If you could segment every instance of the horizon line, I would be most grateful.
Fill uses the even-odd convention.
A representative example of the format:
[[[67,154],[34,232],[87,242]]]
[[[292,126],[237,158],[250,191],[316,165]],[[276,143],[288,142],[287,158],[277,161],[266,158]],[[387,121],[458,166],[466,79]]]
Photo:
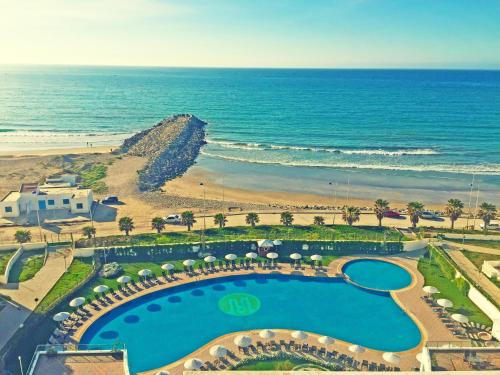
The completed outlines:
[[[57,63],[0,63],[0,66],[9,66],[13,67],[18,66],[34,67],[38,66],[47,67],[92,67],[115,68],[159,68],[182,69],[243,69],[282,70],[418,70],[441,71],[447,70],[466,71],[500,71],[500,67],[451,67],[441,66],[435,67],[423,66],[393,67],[389,66],[383,67],[355,66],[351,67],[343,66],[333,67],[326,66],[322,67],[308,66],[223,66],[185,65],[187,66],[175,65],[126,65],[104,64],[79,64]]]

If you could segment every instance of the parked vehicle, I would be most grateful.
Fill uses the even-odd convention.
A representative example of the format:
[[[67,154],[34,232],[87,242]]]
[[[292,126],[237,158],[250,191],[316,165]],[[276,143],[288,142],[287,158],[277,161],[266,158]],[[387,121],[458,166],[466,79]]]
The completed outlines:
[[[491,223],[485,228],[488,230],[500,230],[500,224],[496,223]],[[480,226],[480,228],[484,230],[484,223],[481,223]]]
[[[118,204],[119,202],[118,196],[114,195],[111,195],[106,197],[100,202],[103,204]]]
[[[177,214],[171,214],[173,215],[169,215],[163,218],[165,223],[168,224],[176,225],[181,224],[182,220],[181,221],[181,216]]]
[[[389,210],[384,213],[384,217],[391,218],[400,218],[404,217],[398,212],[393,210]]]
[[[436,213],[429,211],[423,211],[422,213],[421,211],[420,217],[421,219],[430,220],[441,220],[441,219]]]

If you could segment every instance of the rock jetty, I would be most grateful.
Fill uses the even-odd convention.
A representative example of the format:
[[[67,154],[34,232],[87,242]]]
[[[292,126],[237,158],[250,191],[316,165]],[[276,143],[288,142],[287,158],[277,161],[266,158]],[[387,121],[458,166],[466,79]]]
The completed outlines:
[[[128,155],[144,157],[148,159],[143,169],[138,172],[138,186],[141,191],[153,191],[158,189],[167,181],[185,173],[190,166],[194,164],[202,146],[206,144],[204,127],[206,123],[195,116],[188,114],[179,114],[165,119],[153,127],[140,132],[125,140],[120,151]]]

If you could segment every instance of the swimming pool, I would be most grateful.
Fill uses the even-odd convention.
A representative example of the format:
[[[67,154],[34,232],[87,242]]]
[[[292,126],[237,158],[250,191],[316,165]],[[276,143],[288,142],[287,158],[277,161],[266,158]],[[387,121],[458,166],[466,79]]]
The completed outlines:
[[[321,278],[292,275],[269,274],[230,276],[187,284],[156,292],[132,301],[116,308],[97,320],[84,334],[80,342],[84,344],[111,344],[118,341],[124,343],[128,350],[129,367],[132,373],[154,369],[182,358],[215,338],[231,332],[266,328],[302,330],[330,336],[371,348],[387,351],[402,351],[415,347],[421,340],[420,332],[416,325],[393,300],[388,292],[376,292],[358,287],[339,278]]]
[[[411,284],[412,279],[410,274],[406,270],[399,266],[389,262],[371,259],[356,259],[345,264],[342,271],[355,283],[366,287],[381,290],[395,290],[403,288]]]

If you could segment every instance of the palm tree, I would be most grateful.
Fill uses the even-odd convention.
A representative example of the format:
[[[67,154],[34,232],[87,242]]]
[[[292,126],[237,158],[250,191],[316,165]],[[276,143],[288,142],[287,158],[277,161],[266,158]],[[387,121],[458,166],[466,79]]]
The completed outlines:
[[[281,213],[280,220],[281,223],[286,226],[289,226],[293,224],[294,218],[292,213],[288,211],[286,211]]]
[[[424,207],[423,203],[414,201],[415,202],[412,202],[408,203],[407,208],[408,213],[410,217],[410,220],[412,224],[413,228],[416,228],[417,223],[419,222],[419,218],[421,214],[424,209]]]
[[[154,217],[152,220],[151,225],[152,223],[152,229],[155,229],[159,235],[164,229],[165,227],[165,222],[162,217]]]
[[[132,218],[128,217],[121,217],[119,221],[119,230],[125,232],[126,236],[128,236],[130,232],[134,229],[135,229],[134,223]]]
[[[325,220],[323,216],[314,216],[313,223],[314,225],[323,226],[325,224]]]
[[[342,217],[345,222],[350,226],[355,222],[359,221],[360,217],[360,210],[358,207],[350,206],[345,206],[342,213]]]
[[[480,205],[478,214],[481,219],[483,220],[484,224],[484,231],[487,232],[488,226],[490,224],[491,220],[495,220],[496,218],[497,210],[495,205],[490,203],[484,202]]]
[[[31,233],[29,230],[17,230],[15,233],[14,237],[16,241],[17,242],[21,244],[24,243],[31,241],[32,238]]]
[[[449,199],[445,210],[446,214],[450,217],[451,227],[452,230],[454,227],[455,222],[461,215],[463,211],[464,206],[463,202],[458,199]]]
[[[389,208],[389,202],[386,200],[381,199],[377,199],[374,203],[374,211],[377,218],[379,222],[379,227],[383,226],[382,225],[382,220],[384,217]]]
[[[88,237],[86,238],[90,239],[93,237],[95,237],[96,231],[95,227],[91,226],[84,226],[86,227],[82,228],[82,232],[83,236]]]
[[[260,219],[258,214],[253,212],[251,212],[246,215],[246,223],[252,226],[253,227],[255,227],[256,223],[259,223]]]
[[[219,213],[214,215],[214,222],[217,226],[218,224],[220,229],[221,228],[225,227],[227,220],[226,216],[222,213]]]
[[[181,215],[181,221],[183,225],[187,226],[189,232],[196,221],[194,217],[194,215],[192,211],[183,211]]]

